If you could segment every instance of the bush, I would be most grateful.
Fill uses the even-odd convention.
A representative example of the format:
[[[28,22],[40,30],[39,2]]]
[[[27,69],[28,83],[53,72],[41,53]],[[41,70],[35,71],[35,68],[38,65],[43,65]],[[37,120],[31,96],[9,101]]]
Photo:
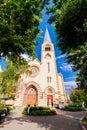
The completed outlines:
[[[86,125],[87,128],[87,116],[86,116],[82,119],[82,123],[85,125]]]
[[[4,104],[0,101],[0,109],[1,111],[4,107]]]
[[[48,107],[36,106],[32,106],[30,107],[31,111],[42,110],[49,110],[49,108]]]
[[[15,106],[9,107],[11,106],[6,106],[7,111],[8,113],[13,111],[13,109],[14,111],[16,107]]]
[[[65,106],[64,110],[69,111],[82,111],[83,110],[82,107],[69,105],[67,106]]]
[[[33,107],[31,105],[30,110],[30,115],[55,115],[56,113],[57,112],[53,109],[51,109],[47,107],[39,107],[41,106]],[[25,107],[22,113],[26,115],[28,115],[27,111],[28,109],[28,107]]]
[[[22,113],[26,115],[27,115],[27,113],[28,107],[25,107]]]

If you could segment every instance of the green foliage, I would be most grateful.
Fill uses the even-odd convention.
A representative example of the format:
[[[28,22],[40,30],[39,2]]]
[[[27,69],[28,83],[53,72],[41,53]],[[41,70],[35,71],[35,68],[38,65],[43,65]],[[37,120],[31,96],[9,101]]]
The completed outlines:
[[[30,109],[30,115],[55,115],[56,113],[57,112],[53,109],[51,109],[47,107],[35,106],[36,107],[31,106]],[[22,113],[26,115],[29,114],[27,112],[28,108],[29,107],[25,107]]]
[[[0,101],[0,109],[1,111],[4,107],[4,105],[1,101],[1,98]]]
[[[7,106],[6,105],[7,113],[9,113],[15,110],[15,109],[14,105],[13,107]]]
[[[86,43],[85,41],[84,46],[83,45],[79,45],[77,49],[73,50],[73,48],[67,57],[68,58],[68,62],[73,64],[72,69],[75,71],[79,70],[78,74],[77,72],[77,77],[76,81],[79,82],[81,87],[85,86],[84,87],[86,90],[87,82],[87,68],[86,70],[87,66],[87,41]]]
[[[60,36],[61,40],[61,41],[59,45],[60,49],[64,52],[62,53],[68,52],[71,48],[75,49],[79,44],[81,45],[85,42],[87,41],[86,34],[87,36],[87,20],[86,22],[87,16],[87,2],[86,0],[82,1],[84,0],[71,0],[69,1],[65,1],[67,2],[62,1],[60,10],[58,7],[59,3],[60,2],[56,2],[55,9],[56,10],[53,15],[57,15],[56,16],[54,20],[55,24],[55,30],[58,38],[58,40]]]
[[[29,66],[30,65],[26,64],[20,65],[20,63],[17,63],[15,64],[9,61],[8,63],[7,61],[7,66],[6,70],[1,73],[0,76],[1,83],[0,84],[1,88],[0,86],[0,93],[4,95],[13,95],[16,91],[16,86],[15,86],[17,82],[20,77],[20,75],[24,73],[24,72],[28,74],[29,74],[29,68],[28,70]]]
[[[71,101],[78,107],[82,107],[82,103],[84,102],[84,107],[87,107],[87,94],[83,91],[85,90],[78,90],[74,89],[70,96]]]
[[[81,107],[77,106],[67,105],[69,106],[65,106],[64,110],[69,111],[82,111],[83,110],[81,106],[79,106]]]
[[[30,115],[55,115],[56,114],[55,110],[39,110],[35,111],[31,111]]]
[[[82,119],[82,123],[85,125],[86,125],[87,128],[87,116],[86,116]]]
[[[48,107],[36,106],[38,107],[31,106],[31,111],[42,110],[48,110],[49,108]]]
[[[30,57],[35,58],[35,47],[37,44],[36,40],[34,39],[39,37],[40,31],[38,27],[42,17],[42,11],[45,5],[49,3],[49,0],[27,0],[20,1],[20,0],[4,0],[0,1],[0,57],[4,57],[7,59],[5,60],[13,61],[7,64],[7,69],[3,72],[0,75],[0,87],[1,85],[0,91],[2,95],[2,93],[5,95],[10,95],[16,91],[15,88],[15,84],[19,78],[21,73],[22,74],[24,71],[28,74],[29,72],[27,62],[26,64],[25,59],[22,58],[21,54],[23,54],[26,52]]]
[[[40,0],[22,0],[24,1],[16,0],[3,0],[1,1],[0,2],[0,56],[7,57],[11,60],[15,62],[17,60],[22,59],[20,55],[26,52],[30,55],[30,56],[35,57],[35,51],[34,53],[35,47],[35,46],[37,43],[35,40],[35,38],[37,38],[40,32],[39,27],[38,29],[39,24],[41,21],[42,15],[42,11],[44,7],[49,1],[50,0],[44,0],[46,1]]]
[[[25,107],[23,110],[22,114],[25,114],[26,116],[28,108],[29,107]]]
[[[57,35],[57,42],[60,44],[57,44],[59,48],[62,52],[63,54],[66,53],[67,61],[69,63],[73,64],[73,70],[79,73],[79,77],[77,74],[77,81],[79,81],[82,86],[87,88],[87,59],[86,61],[87,57],[87,0],[53,0],[53,5],[50,9],[49,7],[47,12],[52,14],[52,15],[49,20],[49,22],[54,24],[55,28],[55,31]]]

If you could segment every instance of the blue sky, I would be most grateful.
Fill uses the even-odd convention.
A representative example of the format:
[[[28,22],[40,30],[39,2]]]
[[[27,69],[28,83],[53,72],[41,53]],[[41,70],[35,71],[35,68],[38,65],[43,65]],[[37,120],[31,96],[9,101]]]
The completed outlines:
[[[41,31],[41,36],[43,36],[43,38],[37,39],[38,43],[38,45],[36,47],[36,55],[39,60],[41,59],[41,45],[42,45],[45,32],[47,26],[51,39],[51,40],[54,45],[56,59],[57,69],[58,73],[61,73],[63,75],[65,88],[68,90],[68,89],[72,87],[76,87],[76,85],[75,80],[76,76],[74,72],[72,72],[71,65],[66,63],[65,59],[65,55],[61,55],[61,53],[56,46],[56,35],[54,31],[53,25],[48,24],[47,22],[50,15],[46,15],[46,11],[44,8],[43,13],[43,17],[42,22],[41,22],[39,27]],[[5,59],[0,59],[0,70],[4,70],[5,69],[4,60]],[[26,59],[28,58],[27,55],[24,54],[24,55]]]

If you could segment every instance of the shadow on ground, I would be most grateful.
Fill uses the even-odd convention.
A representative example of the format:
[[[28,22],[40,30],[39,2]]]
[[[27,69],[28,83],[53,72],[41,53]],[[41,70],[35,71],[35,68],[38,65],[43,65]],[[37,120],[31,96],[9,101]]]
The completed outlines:
[[[28,116],[20,114],[22,115],[20,116],[14,116],[15,113],[11,113],[11,114],[7,116],[6,121],[0,125],[0,129],[1,128],[7,127],[5,126],[9,124],[9,125],[13,122],[15,122],[15,125],[24,125],[24,123],[27,123],[28,127],[32,122],[32,128],[34,124],[37,124],[37,129],[38,130],[38,128],[40,129],[44,128],[44,130],[81,130],[79,125],[79,121],[78,119],[70,118],[69,116],[69,118],[62,115],[46,116]],[[27,129],[27,126],[26,127]]]

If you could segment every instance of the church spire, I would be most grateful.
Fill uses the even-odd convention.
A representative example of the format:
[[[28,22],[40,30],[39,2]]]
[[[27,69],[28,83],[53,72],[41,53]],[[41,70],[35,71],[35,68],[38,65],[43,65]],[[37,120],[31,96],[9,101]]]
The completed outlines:
[[[46,28],[44,39],[44,42],[49,41],[51,44],[51,40],[47,27]]]

